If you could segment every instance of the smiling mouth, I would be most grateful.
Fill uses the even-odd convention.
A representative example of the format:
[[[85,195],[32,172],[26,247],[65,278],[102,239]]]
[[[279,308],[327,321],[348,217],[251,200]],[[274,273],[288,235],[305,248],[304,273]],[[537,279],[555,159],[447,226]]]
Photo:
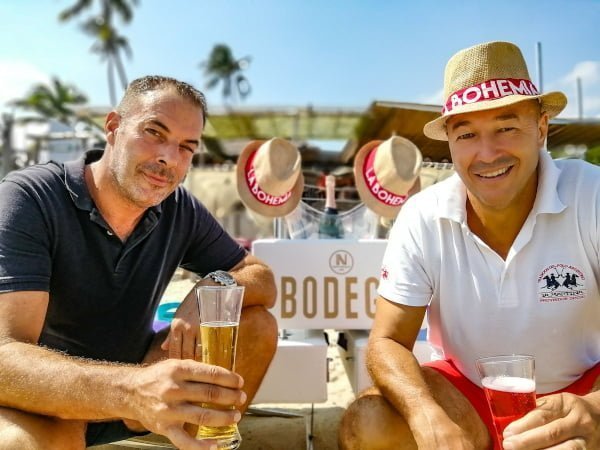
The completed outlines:
[[[477,174],[478,177],[486,179],[490,179],[499,177],[507,173],[511,170],[513,166],[510,166],[496,170],[492,172],[484,173]]]
[[[151,174],[145,173],[144,174],[146,177],[150,182],[152,184],[156,186],[163,187],[167,186],[171,183],[170,182],[167,178],[159,177]]]

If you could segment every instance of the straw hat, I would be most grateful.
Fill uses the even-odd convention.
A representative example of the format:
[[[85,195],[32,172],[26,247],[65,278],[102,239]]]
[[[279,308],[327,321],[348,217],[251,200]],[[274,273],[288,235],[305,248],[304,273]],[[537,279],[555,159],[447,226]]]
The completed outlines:
[[[551,118],[559,114],[567,104],[567,97],[561,92],[552,92],[541,94],[531,81],[523,55],[517,46],[508,42],[490,42],[477,45],[460,51],[453,56],[446,65],[444,83],[444,95],[445,103],[440,117],[424,125],[424,134],[430,138],[438,140],[447,140],[445,125],[447,118],[453,115],[503,107],[518,102],[533,99],[539,99],[543,109]]]
[[[422,155],[417,146],[407,139],[398,136],[394,136],[385,141],[376,140],[366,143],[358,152],[354,161],[354,172],[356,187],[361,199],[369,209],[386,218],[394,219],[411,192],[411,188],[417,184],[422,162]],[[416,186],[417,191],[420,186]]]
[[[288,141],[280,138],[274,138],[267,141],[252,141],[244,148],[239,156],[237,164],[237,188],[241,199],[248,208],[262,215],[270,217],[279,217],[287,215],[296,207],[302,196],[304,185],[304,180],[301,170],[301,158],[298,149]]]

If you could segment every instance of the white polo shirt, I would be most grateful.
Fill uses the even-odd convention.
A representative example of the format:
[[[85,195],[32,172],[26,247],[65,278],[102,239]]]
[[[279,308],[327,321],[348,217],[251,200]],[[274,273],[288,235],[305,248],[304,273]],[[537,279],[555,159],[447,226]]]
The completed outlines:
[[[460,371],[473,382],[480,385],[474,360],[480,357],[512,353],[535,355],[537,392],[545,393],[564,388],[600,361],[600,297],[599,292],[600,168],[578,160],[553,161],[547,152],[541,151],[537,199],[505,261],[468,228],[466,216],[466,189],[457,174],[413,196],[403,207],[391,231],[382,266],[379,294],[390,301],[413,306],[428,306],[428,339],[442,358],[452,360]]]

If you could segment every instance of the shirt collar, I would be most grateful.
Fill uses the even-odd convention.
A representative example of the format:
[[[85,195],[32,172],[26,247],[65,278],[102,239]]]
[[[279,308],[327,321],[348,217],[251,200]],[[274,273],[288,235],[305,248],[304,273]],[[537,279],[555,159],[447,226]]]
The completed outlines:
[[[546,149],[540,149],[538,187],[534,204],[531,212],[535,215],[545,213],[558,213],[562,211],[566,208],[565,204],[561,201],[558,191],[558,183],[560,176],[561,170],[556,164]],[[467,198],[466,187],[456,172],[444,182],[444,188],[440,189],[438,209],[438,217],[448,219],[460,223],[466,223],[466,202]]]
[[[95,208],[85,181],[85,166],[99,160],[103,154],[103,150],[91,150],[86,152],[78,160],[69,161],[64,163],[65,179],[65,185],[75,205],[80,209],[90,211]]]

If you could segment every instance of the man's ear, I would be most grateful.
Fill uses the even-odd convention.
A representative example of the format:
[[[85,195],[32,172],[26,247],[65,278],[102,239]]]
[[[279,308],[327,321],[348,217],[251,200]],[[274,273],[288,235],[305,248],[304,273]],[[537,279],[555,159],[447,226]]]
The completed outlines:
[[[106,117],[104,127],[106,139],[110,145],[114,145],[116,134],[121,122],[121,116],[115,111],[111,111]]]

